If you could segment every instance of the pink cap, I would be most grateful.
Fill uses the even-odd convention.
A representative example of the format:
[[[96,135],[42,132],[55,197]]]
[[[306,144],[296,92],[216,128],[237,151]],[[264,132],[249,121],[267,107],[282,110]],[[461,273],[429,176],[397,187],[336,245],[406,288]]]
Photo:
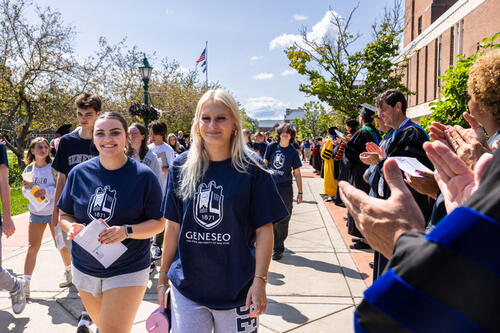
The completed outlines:
[[[168,320],[167,314],[159,308],[156,310],[147,318],[146,323],[146,329],[148,333],[161,333],[168,332],[170,327],[169,318]]]

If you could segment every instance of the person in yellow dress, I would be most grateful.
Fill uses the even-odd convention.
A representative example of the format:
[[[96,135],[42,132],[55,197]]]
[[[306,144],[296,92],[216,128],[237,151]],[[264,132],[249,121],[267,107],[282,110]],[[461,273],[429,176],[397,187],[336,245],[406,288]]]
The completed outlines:
[[[334,150],[337,144],[338,139],[335,131],[336,127],[330,127],[328,130],[329,137],[324,144],[320,155],[324,162],[324,192],[326,195],[326,201],[332,201],[335,197],[337,191],[338,177],[335,172],[334,161]]]

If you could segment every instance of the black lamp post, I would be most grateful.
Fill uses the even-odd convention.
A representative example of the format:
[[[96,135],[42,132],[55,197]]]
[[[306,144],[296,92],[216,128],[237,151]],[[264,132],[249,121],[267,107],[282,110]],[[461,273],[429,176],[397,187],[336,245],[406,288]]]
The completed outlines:
[[[144,103],[149,106],[149,86],[148,86],[152,71],[153,67],[151,67],[145,55],[144,54],[143,65],[144,66],[139,67],[139,70],[141,74],[144,85],[143,84],[144,92]],[[146,128],[148,128],[148,119],[144,119]]]

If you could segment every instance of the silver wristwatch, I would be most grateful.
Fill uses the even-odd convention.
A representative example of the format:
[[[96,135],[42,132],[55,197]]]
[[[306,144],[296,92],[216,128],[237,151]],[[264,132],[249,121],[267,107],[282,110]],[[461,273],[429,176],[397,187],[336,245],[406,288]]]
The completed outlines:
[[[131,238],[133,232],[132,228],[133,227],[127,224],[125,226],[124,224],[126,236],[127,239]]]

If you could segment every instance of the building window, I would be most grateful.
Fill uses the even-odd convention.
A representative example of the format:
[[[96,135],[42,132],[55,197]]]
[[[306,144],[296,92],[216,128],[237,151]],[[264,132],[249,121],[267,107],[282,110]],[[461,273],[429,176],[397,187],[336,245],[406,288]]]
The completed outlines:
[[[450,54],[449,58],[450,57],[449,61],[450,65],[454,65],[455,63],[455,29],[453,25],[450,29],[450,48],[449,46]]]
[[[422,17],[421,15],[418,19],[418,29],[417,27],[418,34],[419,36],[422,32]]]
[[[463,26],[464,24],[464,20],[461,20],[451,27],[451,32],[450,36],[451,40],[450,44],[451,58],[450,64],[456,64],[458,55],[463,54],[463,36],[464,30]]]
[[[435,93],[435,97],[438,99],[441,88],[441,81],[439,77],[441,74],[442,48],[441,37],[440,35],[436,41],[436,47],[435,68],[435,81],[436,83],[435,88],[436,86]]]
[[[410,92],[411,90],[411,82],[412,76],[411,78],[412,73],[411,68],[412,64],[411,59],[408,60],[407,75],[407,87]],[[408,95],[407,97],[408,105],[411,105],[411,95]]]
[[[428,73],[428,45],[425,46],[424,63],[424,103],[427,102],[427,91]]]
[[[414,23],[415,4],[415,0],[412,0],[411,9],[411,41],[413,41],[414,37],[414,27],[415,21]]]
[[[416,55],[416,84],[415,88],[416,92],[415,99],[415,104],[418,105],[419,103],[419,83],[420,59],[420,52],[417,52]]]

